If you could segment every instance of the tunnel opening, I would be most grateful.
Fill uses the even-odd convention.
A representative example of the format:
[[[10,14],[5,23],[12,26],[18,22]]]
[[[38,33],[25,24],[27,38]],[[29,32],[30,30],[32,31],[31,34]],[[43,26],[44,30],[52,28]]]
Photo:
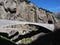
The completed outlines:
[[[52,24],[54,23],[50,20],[48,20],[48,24]]]

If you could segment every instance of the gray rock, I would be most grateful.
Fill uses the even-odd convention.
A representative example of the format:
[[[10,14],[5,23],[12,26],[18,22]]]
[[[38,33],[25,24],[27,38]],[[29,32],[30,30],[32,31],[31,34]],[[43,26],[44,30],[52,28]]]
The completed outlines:
[[[0,1],[0,4],[2,4],[3,9],[1,8],[3,10],[2,13],[0,13],[1,15],[4,15],[0,17],[0,18],[4,19],[5,18],[5,19],[9,19],[10,20],[30,21],[30,22],[38,22],[39,23],[41,22],[41,23],[55,23],[56,22],[56,19],[53,19],[53,17],[55,18],[53,15],[55,15],[54,14],[46,10],[43,9],[43,8],[38,8],[36,5],[33,4],[33,3],[26,3],[26,2],[29,2],[27,0],[2,0]],[[5,13],[7,13],[5,14]],[[0,6],[1,6],[1,5]],[[0,11],[1,12],[1,11]],[[3,14],[2,13],[3,13]],[[6,17],[5,17],[6,16]],[[53,16],[53,17],[52,16]],[[8,18],[7,18],[8,17]]]
[[[27,0],[0,0],[0,19],[8,19],[9,20],[29,21],[29,22],[46,23],[48,24],[49,23],[49,24],[56,24],[57,20],[53,15],[54,15],[53,13],[42,8],[39,8],[35,5],[33,3],[29,3]],[[14,26],[9,26],[4,28],[17,28],[17,29],[20,28],[19,32],[21,32],[21,34],[25,34],[25,33],[22,33],[23,32],[23,28],[25,30],[26,29],[26,33],[28,33],[29,31],[32,31],[32,30],[36,31],[37,29],[36,27],[33,26],[30,26],[30,25],[14,25]],[[14,34],[15,33],[14,30],[13,33],[11,33],[10,35]],[[12,38],[15,39],[16,37]],[[9,32],[9,31],[6,31]],[[21,30],[21,31],[20,31]],[[17,36],[18,37],[18,36]],[[19,42],[20,42],[20,41]]]

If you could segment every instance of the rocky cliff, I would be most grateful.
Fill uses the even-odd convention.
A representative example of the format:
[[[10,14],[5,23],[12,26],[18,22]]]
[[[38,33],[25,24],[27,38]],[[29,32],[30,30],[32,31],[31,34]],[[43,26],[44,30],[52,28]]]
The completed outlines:
[[[34,22],[41,23],[45,23],[49,24],[47,23],[51,24],[55,24],[56,22],[56,18],[52,15],[55,15],[53,13],[47,10],[40,7],[39,9],[36,5],[35,5],[29,1],[27,0],[0,0],[0,19],[4,19],[13,20],[25,21]],[[31,31],[35,31],[38,30],[36,26],[32,25],[16,25],[12,26],[8,26],[4,28],[18,28],[17,31],[19,32],[20,31],[24,34]],[[36,36],[33,36],[32,39],[33,41],[35,37],[35,40],[37,36],[38,37],[41,33],[40,33]],[[11,30],[12,33],[11,34],[14,32],[14,29]],[[19,44],[21,40],[16,43]],[[14,39],[17,37],[14,38],[12,39]],[[17,34],[19,35],[21,34]],[[20,36],[16,36],[18,37]],[[24,38],[23,40],[25,40]],[[25,41],[24,43],[26,43]],[[4,29],[3,28],[3,30],[4,30]],[[18,31],[18,29],[19,29],[19,30]],[[39,30],[40,30],[40,29],[39,28]],[[45,30],[45,32],[46,32],[46,31]],[[44,33],[43,32],[43,34],[44,34]]]
[[[32,22],[36,22],[41,23],[39,22],[44,23],[55,23],[56,21],[54,16],[52,15],[55,15],[51,12],[42,8],[39,8],[35,5],[29,1],[27,0],[1,0],[0,3],[0,19],[4,19],[13,20],[26,21]]]

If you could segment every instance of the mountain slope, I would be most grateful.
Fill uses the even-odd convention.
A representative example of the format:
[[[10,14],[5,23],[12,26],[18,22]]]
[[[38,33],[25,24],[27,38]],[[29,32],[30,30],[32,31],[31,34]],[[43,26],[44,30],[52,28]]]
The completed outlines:
[[[32,22],[36,22],[41,23],[39,22],[44,23],[55,23],[56,21],[55,17],[53,16],[54,14],[53,13],[42,8],[39,8],[35,5],[27,0],[4,0],[6,1],[2,0],[0,2],[0,19],[3,19],[14,20],[27,21]]]

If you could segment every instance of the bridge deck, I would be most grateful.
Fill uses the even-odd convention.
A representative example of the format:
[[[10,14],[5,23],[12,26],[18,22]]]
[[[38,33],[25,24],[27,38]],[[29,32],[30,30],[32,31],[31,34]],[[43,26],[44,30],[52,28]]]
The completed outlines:
[[[23,24],[31,24],[41,26],[46,28],[52,31],[54,30],[54,24],[48,24],[40,23],[28,22],[20,21],[8,20],[1,20],[0,18],[0,28],[1,28],[11,25]]]

